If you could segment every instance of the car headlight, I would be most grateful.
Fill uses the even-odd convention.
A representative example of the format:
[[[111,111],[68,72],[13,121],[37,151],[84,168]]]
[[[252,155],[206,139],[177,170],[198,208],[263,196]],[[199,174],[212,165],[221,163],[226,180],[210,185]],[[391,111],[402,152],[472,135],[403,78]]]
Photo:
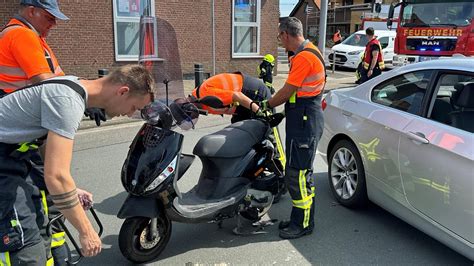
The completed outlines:
[[[170,164],[160,173],[158,177],[155,178],[145,190],[145,192],[151,191],[157,187],[173,173],[176,169],[177,155]]]
[[[357,55],[361,53],[362,52],[364,51],[362,50],[358,50],[360,51],[353,51],[348,53],[348,55]]]

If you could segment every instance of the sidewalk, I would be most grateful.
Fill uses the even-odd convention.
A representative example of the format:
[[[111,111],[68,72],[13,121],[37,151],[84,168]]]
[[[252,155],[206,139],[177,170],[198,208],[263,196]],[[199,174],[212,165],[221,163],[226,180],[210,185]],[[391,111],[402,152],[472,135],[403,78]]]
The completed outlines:
[[[354,83],[355,79],[355,74],[351,72],[347,73],[336,72],[334,73],[329,69],[327,69],[327,82],[325,87],[325,91],[327,91],[343,87],[347,87],[355,85]],[[282,88],[288,76],[288,64],[281,64],[278,66],[279,72],[274,78],[273,85],[277,90]],[[110,126],[137,121],[137,119],[133,119],[126,117],[117,117],[110,120],[101,123],[101,127]],[[91,119],[84,117],[80,125],[79,130],[82,130],[96,127],[95,121],[89,120]],[[191,94],[191,93],[194,88],[194,80],[183,80],[184,91],[185,95]]]

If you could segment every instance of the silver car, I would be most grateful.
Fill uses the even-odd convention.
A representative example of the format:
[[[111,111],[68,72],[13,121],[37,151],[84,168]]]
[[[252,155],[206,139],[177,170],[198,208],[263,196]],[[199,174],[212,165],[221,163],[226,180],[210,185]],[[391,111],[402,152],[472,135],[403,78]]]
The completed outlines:
[[[369,200],[373,202],[467,257],[474,261],[474,70],[474,59],[461,58],[418,63],[393,70],[356,87],[330,91],[323,100],[325,126],[318,150],[328,162],[328,171],[329,183],[333,194],[340,203],[348,207],[362,206]]]

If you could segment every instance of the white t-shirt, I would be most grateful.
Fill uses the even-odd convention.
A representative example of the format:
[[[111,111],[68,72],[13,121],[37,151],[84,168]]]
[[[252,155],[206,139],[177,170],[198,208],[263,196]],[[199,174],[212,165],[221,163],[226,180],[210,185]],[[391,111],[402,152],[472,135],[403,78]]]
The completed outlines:
[[[12,93],[0,99],[0,142],[13,144],[32,141],[45,135],[50,131],[69,139],[74,139],[74,136],[77,131],[85,109],[85,102],[82,96],[68,86],[63,84],[43,84]],[[79,83],[78,77],[72,76],[62,76],[51,79],[67,79]],[[83,88],[85,92],[87,103],[87,91]]]

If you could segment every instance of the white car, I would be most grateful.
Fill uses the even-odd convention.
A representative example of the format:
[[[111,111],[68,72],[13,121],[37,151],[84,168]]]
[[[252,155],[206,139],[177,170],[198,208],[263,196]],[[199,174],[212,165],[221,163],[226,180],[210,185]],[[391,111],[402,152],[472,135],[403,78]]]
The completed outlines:
[[[333,46],[331,52],[328,56],[328,61],[332,66],[333,62],[337,66],[341,66],[356,69],[360,61],[365,49],[365,47],[368,41],[364,30],[353,33],[341,43]],[[380,30],[375,30],[375,35],[381,44],[385,64],[391,64],[394,56],[394,43],[396,35],[396,31]],[[335,53],[335,61],[333,58]]]
[[[328,162],[328,175],[330,189],[337,200],[344,206],[353,207],[363,205],[370,200],[410,224],[470,259],[474,261],[474,59],[462,58],[418,63],[394,69],[353,88],[347,88],[330,91],[322,101],[325,122],[324,131],[318,146],[318,151]]]

